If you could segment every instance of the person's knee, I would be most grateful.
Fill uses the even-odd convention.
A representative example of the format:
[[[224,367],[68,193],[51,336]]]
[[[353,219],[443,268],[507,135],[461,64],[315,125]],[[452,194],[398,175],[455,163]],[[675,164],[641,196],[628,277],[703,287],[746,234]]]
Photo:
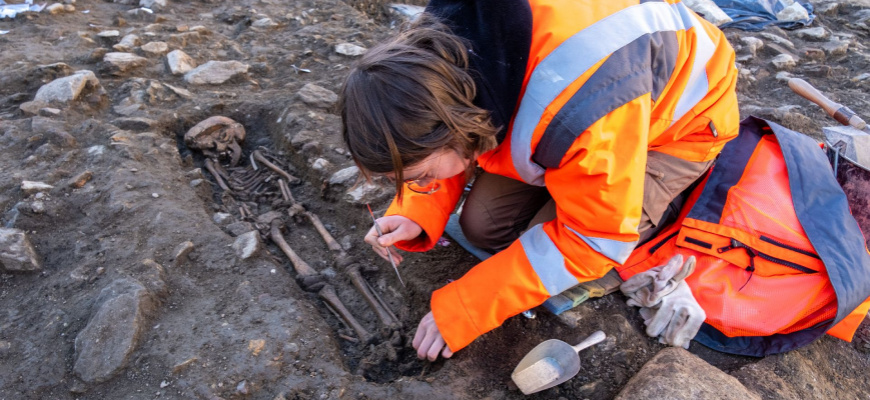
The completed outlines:
[[[510,239],[505,244],[505,238],[508,233],[498,227],[496,223],[482,210],[469,209],[464,207],[460,219],[460,225],[467,240],[473,245],[480,248],[488,250],[500,250],[510,244]]]

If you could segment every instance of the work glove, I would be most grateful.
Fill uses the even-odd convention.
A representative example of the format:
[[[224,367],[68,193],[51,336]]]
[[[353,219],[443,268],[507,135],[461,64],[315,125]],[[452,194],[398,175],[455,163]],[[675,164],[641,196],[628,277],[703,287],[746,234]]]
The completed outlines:
[[[620,286],[621,291],[628,297],[627,304],[641,307],[640,313],[647,327],[646,332],[650,337],[658,337],[661,343],[688,348],[691,340],[697,333],[706,318],[706,314],[692,294],[690,288],[684,279],[695,270],[695,258],[691,255],[684,264],[682,255],[675,255],[666,264],[635,275]]]

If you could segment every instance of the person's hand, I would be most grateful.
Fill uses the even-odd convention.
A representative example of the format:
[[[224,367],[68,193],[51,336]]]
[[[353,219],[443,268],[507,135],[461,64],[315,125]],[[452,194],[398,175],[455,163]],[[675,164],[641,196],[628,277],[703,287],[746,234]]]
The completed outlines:
[[[434,361],[438,358],[439,354],[445,358],[450,358],[454,354],[444,340],[435,322],[433,314],[430,310],[422,319],[418,327],[412,343],[413,346],[417,352],[418,358],[422,359],[426,358],[430,361]]]
[[[377,219],[377,223],[381,228],[383,235],[379,237],[377,230],[374,226],[369,230],[365,236],[364,241],[372,246],[373,250],[383,258],[389,261],[388,253],[392,253],[393,260],[398,264],[403,260],[402,256],[392,245],[397,242],[414,239],[420,235],[423,231],[420,225],[406,217],[397,215],[392,215],[383,217]]]

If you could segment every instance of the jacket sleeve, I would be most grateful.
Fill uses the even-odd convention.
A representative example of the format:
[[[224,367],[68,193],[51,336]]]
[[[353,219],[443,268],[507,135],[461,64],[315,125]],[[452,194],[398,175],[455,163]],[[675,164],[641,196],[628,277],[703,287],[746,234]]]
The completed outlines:
[[[412,192],[405,187],[401,204],[398,197],[394,198],[385,215],[400,215],[408,218],[420,225],[423,229],[422,235],[415,239],[396,243],[396,247],[408,251],[426,251],[434,247],[438,240],[442,235],[450,214],[455,208],[464,189],[466,181],[464,172],[456,176],[438,181],[441,185],[439,190],[431,194],[423,194]]]
[[[434,292],[431,303],[432,311],[440,331],[451,350],[456,351],[466,346],[477,337],[501,325],[505,319],[541,304],[547,299],[579,283],[599,278],[616,265],[623,263],[636,245],[638,237],[637,229],[641,218],[651,102],[649,94],[644,94],[611,112],[593,124],[575,140],[559,167],[545,171],[545,182],[557,206],[557,216],[554,220],[532,227],[506,249],[474,267],[463,277]]]

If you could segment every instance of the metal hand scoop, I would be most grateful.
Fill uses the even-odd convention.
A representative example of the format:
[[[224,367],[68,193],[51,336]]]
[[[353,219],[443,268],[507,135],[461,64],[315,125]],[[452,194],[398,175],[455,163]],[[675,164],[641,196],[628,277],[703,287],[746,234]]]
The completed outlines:
[[[511,378],[523,393],[527,395],[547,389],[560,384],[575,376],[580,370],[580,359],[578,352],[604,340],[607,336],[601,331],[596,331],[586,339],[573,347],[562,340],[552,339],[543,342],[531,350],[520,362],[513,372]]]

